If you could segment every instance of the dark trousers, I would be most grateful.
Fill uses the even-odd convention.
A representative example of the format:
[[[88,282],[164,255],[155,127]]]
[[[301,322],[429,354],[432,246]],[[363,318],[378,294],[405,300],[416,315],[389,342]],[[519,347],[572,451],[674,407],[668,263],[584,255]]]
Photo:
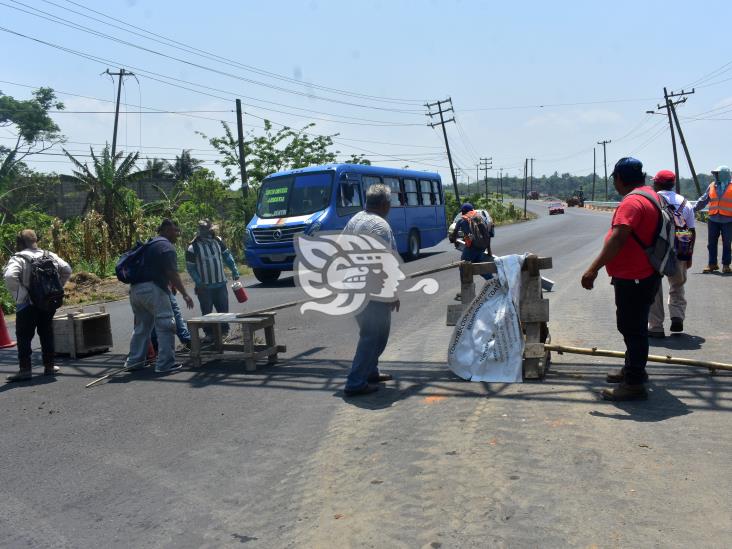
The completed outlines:
[[[202,315],[206,315],[211,313],[215,307],[217,313],[229,313],[228,290],[227,285],[216,287],[198,287],[196,291]],[[209,327],[204,327],[204,332],[210,336],[214,331]],[[229,330],[228,324],[222,325],[222,333],[227,334]]]
[[[613,278],[612,283],[615,290],[617,329],[623,336],[626,347],[624,373],[626,383],[631,384],[643,383],[646,378],[646,367],[649,349],[648,334],[648,324],[650,308],[658,291],[661,280],[660,276],[655,274],[645,279],[633,280]]]
[[[54,354],[54,340],[52,322],[55,312],[49,312],[41,310],[32,305],[29,305],[17,312],[16,317],[16,335],[19,361],[30,358],[32,353],[31,346],[32,340],[37,330],[41,343],[42,353],[50,355]]]
[[[732,222],[724,223],[720,223],[713,221],[708,221],[708,239],[709,265],[718,265],[718,242],[720,235],[722,238],[722,264],[728,266],[732,263]]]

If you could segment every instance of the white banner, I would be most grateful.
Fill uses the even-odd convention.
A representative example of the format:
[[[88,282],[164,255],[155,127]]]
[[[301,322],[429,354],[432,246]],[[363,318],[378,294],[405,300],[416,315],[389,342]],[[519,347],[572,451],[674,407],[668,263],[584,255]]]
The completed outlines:
[[[486,281],[474,300],[467,307],[455,326],[448,350],[448,366],[456,374],[465,380],[491,382],[521,382],[524,341],[520,323],[519,309],[521,270],[525,255],[510,255],[494,258],[499,273],[490,280]]]

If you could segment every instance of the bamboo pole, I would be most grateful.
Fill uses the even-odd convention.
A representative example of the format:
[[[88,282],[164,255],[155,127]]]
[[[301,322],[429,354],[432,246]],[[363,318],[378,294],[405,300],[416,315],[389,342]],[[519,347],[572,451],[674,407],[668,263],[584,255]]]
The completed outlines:
[[[716,370],[721,370],[732,371],[732,364],[710,361],[705,361],[693,359],[673,357],[669,355],[664,356],[658,355],[648,355],[648,361],[652,362],[701,367],[709,369],[712,373]],[[595,347],[591,348],[574,347],[554,344],[545,344],[543,348],[547,351],[554,351],[560,354],[565,353],[608,357],[617,358],[625,358],[625,352],[599,349]]]

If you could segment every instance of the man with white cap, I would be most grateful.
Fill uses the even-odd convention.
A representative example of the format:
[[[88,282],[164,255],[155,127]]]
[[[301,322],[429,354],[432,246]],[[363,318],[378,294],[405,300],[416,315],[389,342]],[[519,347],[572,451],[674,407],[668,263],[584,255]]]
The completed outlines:
[[[675,250],[677,257],[677,269],[675,274],[667,277],[669,292],[668,304],[671,321],[670,332],[682,332],[687,302],[685,298],[684,286],[687,280],[687,269],[691,267],[694,244],[696,238],[694,209],[683,196],[674,192],[676,177],[673,171],[667,170],[660,170],[653,179],[654,190],[665,199],[672,211],[675,225]],[[664,338],[664,317],[663,288],[661,284],[656,295],[655,300],[650,309],[648,333],[649,337]]]
[[[708,231],[708,243],[709,259],[707,267],[703,269],[703,273],[711,273],[719,270],[718,257],[718,242],[720,235],[722,239],[722,272],[726,274],[732,273],[730,265],[732,261],[732,185],[730,185],[732,174],[728,166],[723,165],[712,171],[714,179],[710,184],[705,193],[699,198],[695,207],[695,211],[699,211],[709,204]]]

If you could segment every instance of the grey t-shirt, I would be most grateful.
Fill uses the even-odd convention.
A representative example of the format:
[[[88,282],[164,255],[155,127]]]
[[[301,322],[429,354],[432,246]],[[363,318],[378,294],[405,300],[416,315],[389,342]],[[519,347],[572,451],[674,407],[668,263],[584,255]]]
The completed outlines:
[[[361,211],[352,217],[344,228],[343,232],[351,234],[363,234],[377,236],[390,245],[393,250],[396,250],[396,244],[392,229],[386,220],[377,214],[365,211]]]

